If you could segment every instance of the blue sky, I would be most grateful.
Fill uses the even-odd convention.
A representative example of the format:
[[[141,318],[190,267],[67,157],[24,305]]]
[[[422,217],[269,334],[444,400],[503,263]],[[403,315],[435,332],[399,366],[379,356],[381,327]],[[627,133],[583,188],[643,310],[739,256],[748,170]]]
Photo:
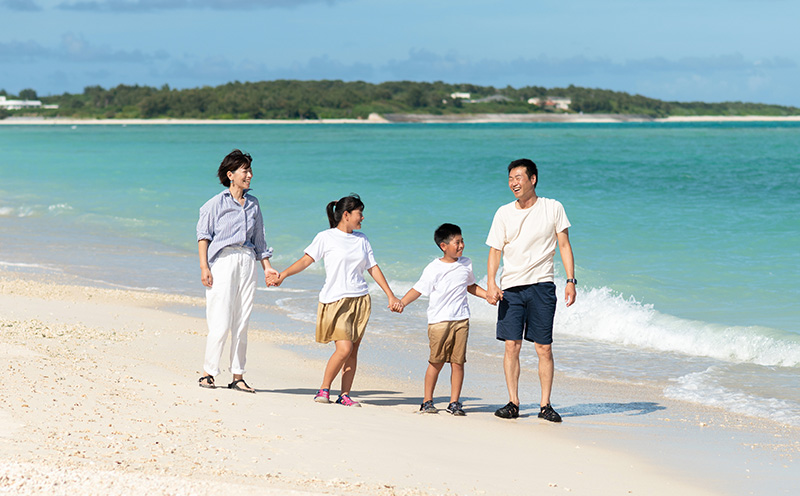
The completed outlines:
[[[0,0],[0,88],[14,94],[25,88],[33,88],[41,95],[81,92],[85,86],[98,85],[108,88],[122,83],[183,88],[272,79],[336,79],[375,82],[398,80],[461,82],[502,87],[575,85],[624,91],[667,100],[692,101],[745,101],[800,106],[800,2],[793,0],[567,0],[544,2],[533,0],[457,1],[435,0]]]

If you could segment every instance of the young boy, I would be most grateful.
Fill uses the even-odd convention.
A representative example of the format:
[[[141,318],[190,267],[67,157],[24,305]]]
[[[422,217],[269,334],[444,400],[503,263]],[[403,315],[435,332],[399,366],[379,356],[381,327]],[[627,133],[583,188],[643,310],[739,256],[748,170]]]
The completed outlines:
[[[393,305],[392,310],[401,313],[405,307],[422,295],[429,296],[429,305],[427,310],[429,339],[431,352],[424,382],[424,399],[419,411],[425,413],[437,413],[433,400],[434,389],[440,372],[446,362],[451,363],[451,398],[446,411],[456,416],[466,415],[459,400],[463,382],[470,314],[467,298],[467,292],[485,299],[486,291],[476,284],[470,259],[462,256],[464,245],[461,229],[457,225],[445,223],[438,227],[434,234],[434,240],[443,253],[442,257],[431,262],[424,270],[419,280],[397,304]]]

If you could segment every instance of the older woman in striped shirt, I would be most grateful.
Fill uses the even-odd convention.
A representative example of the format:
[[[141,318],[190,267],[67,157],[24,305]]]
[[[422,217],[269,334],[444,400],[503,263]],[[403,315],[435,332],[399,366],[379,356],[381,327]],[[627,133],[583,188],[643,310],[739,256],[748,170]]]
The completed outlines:
[[[227,189],[211,198],[200,208],[197,234],[202,283],[206,286],[208,336],[206,346],[203,376],[199,380],[200,387],[215,388],[214,377],[220,373],[219,366],[224,345],[229,331],[231,335],[230,358],[230,369],[234,377],[228,388],[251,393],[256,393],[244,380],[248,327],[254,299],[256,283],[256,261],[260,261],[264,274],[266,285],[279,274],[271,266],[269,259],[272,255],[272,249],[267,246],[262,215],[258,200],[248,193],[253,175],[251,167],[251,156],[236,149],[226,156],[218,169],[219,180]]]

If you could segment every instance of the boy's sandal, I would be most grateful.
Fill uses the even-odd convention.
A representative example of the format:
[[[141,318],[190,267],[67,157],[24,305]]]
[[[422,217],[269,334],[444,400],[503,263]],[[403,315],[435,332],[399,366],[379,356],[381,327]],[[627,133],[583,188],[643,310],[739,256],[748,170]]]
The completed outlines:
[[[228,388],[231,389],[249,393],[255,393],[254,389],[250,388],[243,379],[234,380],[234,381],[228,385]],[[244,387],[239,384],[241,383]]]
[[[209,388],[209,389],[213,389],[216,387],[214,381],[214,377],[210,375],[205,375],[198,380],[199,384],[200,387]]]

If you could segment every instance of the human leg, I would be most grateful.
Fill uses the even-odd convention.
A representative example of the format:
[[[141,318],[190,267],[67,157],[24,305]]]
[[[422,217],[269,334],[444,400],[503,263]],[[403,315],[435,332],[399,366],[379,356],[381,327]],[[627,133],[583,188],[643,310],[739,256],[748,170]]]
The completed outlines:
[[[541,389],[540,408],[539,418],[555,422],[560,422],[562,418],[550,407],[550,400],[554,376],[554,361],[552,352],[553,332],[553,325],[557,299],[555,292],[555,285],[551,282],[544,282],[532,285],[528,293],[529,299],[529,310],[525,338],[534,342],[538,358],[538,372]]]
[[[552,389],[554,373],[554,362],[551,345],[541,345],[536,342],[535,346],[539,361],[538,369],[541,388],[540,412],[537,417],[553,422],[562,422],[561,416],[552,408],[550,402],[550,397]]]
[[[235,381],[242,380],[245,371],[247,344],[247,335],[249,327],[249,322],[253,306],[256,284],[256,266],[254,254],[247,252],[238,254],[238,262],[236,268],[238,275],[238,283],[231,307],[231,339],[230,356],[231,370]],[[252,389],[244,383],[242,388],[248,391]]]
[[[451,363],[451,393],[450,402],[458,402],[460,397],[463,384],[464,376],[464,364],[455,363]]]
[[[219,366],[223,350],[231,325],[231,303],[233,299],[234,285],[234,275],[232,271],[231,257],[224,256],[219,257],[211,268],[214,283],[212,287],[206,289],[206,312],[208,332],[203,369],[209,376],[217,376],[220,371]]]
[[[509,401],[519,406],[520,402],[518,394],[518,389],[520,373],[520,363],[519,359],[522,342],[521,340],[505,340],[504,362],[503,360],[504,371],[509,397]]]
[[[538,371],[541,388],[541,399],[540,406],[545,406],[550,404],[550,397],[552,389],[554,374],[554,361],[552,351],[552,345],[542,345],[535,342],[535,347],[538,358]]]
[[[352,343],[352,350],[345,360],[342,367],[342,380],[341,395],[350,394],[357,367],[358,357],[358,351],[360,346],[361,340]]]
[[[439,374],[445,363],[433,363],[429,362],[426,372],[424,382],[424,401],[432,401],[435,388]]]
[[[335,378],[343,367],[347,359],[350,355],[353,349],[353,342],[346,340],[337,340],[335,343],[335,349],[328,362],[327,363],[324,373],[321,389],[330,389],[332,383]]]
[[[504,298],[498,304],[497,339],[504,341],[504,354],[503,365],[505,378],[509,396],[509,404],[518,407],[520,403],[518,392],[518,388],[520,373],[520,365],[519,358],[528,310],[524,292],[531,286],[519,286],[506,289],[504,293]]]

